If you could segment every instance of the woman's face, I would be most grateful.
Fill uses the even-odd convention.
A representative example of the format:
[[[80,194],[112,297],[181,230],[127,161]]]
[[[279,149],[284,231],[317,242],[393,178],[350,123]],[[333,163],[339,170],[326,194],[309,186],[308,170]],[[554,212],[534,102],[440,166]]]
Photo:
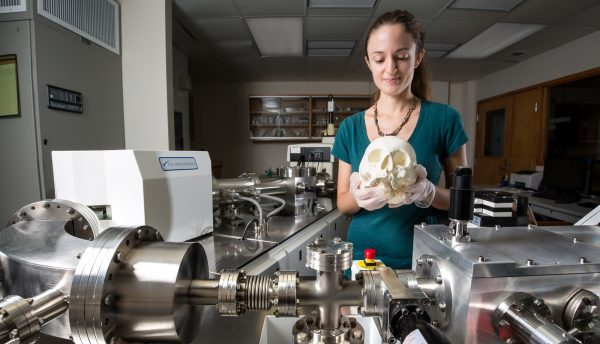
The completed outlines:
[[[410,89],[415,69],[421,61],[425,50],[417,52],[416,45],[412,35],[405,28],[405,24],[386,24],[371,32],[368,42],[366,61],[376,85],[382,93],[393,96],[397,96]]]

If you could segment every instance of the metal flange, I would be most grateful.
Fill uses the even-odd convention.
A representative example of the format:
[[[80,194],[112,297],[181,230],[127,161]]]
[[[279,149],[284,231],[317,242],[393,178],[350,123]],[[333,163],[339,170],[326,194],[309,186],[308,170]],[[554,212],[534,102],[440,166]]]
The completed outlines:
[[[57,199],[42,200],[44,201],[35,202],[23,207],[13,214],[7,223],[7,227],[23,221],[52,220],[59,220],[63,219],[70,220],[65,227],[66,232],[78,238],[89,240],[93,240],[100,232],[100,223],[98,218],[94,212],[87,206],[67,200]]]
[[[343,271],[352,267],[353,244],[349,242],[344,242],[339,238],[335,238],[332,240],[328,240],[320,238],[307,244],[307,249],[306,266],[320,272],[326,272]]]
[[[161,234],[152,227],[143,226],[141,227],[113,227],[102,232],[84,252],[76,269],[71,288],[70,307],[69,312],[72,334],[75,342],[88,344],[101,344],[125,342],[115,335],[117,324],[113,307],[113,296],[116,292],[115,281],[117,274],[127,255],[134,247],[142,242],[155,241],[162,241]]]

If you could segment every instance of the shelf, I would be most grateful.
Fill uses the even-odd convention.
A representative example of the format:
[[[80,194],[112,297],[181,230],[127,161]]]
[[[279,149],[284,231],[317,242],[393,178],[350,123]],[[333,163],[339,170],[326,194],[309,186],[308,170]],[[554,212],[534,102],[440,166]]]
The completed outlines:
[[[283,128],[287,127],[304,128],[308,128],[308,123],[304,124],[283,124],[279,125],[275,124],[252,124],[251,127],[262,128]]]
[[[309,137],[255,137],[251,136],[250,139],[256,141],[306,141],[310,139]]]
[[[322,136],[291,136],[297,134],[319,134],[328,126],[323,121],[328,114],[326,107],[327,95],[318,96],[249,96],[249,125],[251,140],[256,141],[320,141]],[[339,109],[332,113],[338,128],[340,122],[349,115],[362,111],[370,106],[371,96],[350,96],[334,95],[334,101]],[[263,136],[266,135],[273,135],[281,133],[285,136]],[[341,109],[352,109],[350,110],[340,110]],[[306,123],[297,123],[301,121]]]

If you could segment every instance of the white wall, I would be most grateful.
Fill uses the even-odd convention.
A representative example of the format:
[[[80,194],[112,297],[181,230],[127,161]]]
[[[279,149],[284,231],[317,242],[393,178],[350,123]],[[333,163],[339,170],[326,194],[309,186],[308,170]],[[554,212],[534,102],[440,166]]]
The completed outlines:
[[[544,82],[596,68],[600,66],[600,30],[589,35],[539,55],[510,67],[477,80],[476,85],[476,99],[479,100]]]
[[[254,142],[249,139],[249,120],[248,97],[254,96],[301,95],[370,95],[373,91],[373,84],[369,82],[258,82],[254,83],[226,83],[194,84],[193,91],[195,117],[193,130],[195,134],[191,149],[209,151],[212,160],[223,160],[222,177],[232,177],[244,172],[252,172],[261,173],[270,168],[274,169],[278,167],[287,165],[286,156],[286,148],[289,143],[281,142]],[[449,84],[444,82],[432,82],[432,100],[447,103],[449,99]]]
[[[131,149],[156,150],[168,150],[174,148],[173,123],[172,52],[172,33],[171,18],[172,2],[161,0],[127,0],[121,2],[121,23],[123,79],[123,96],[124,104],[126,148]]]
[[[473,166],[474,162],[474,155],[476,136],[476,106],[475,89],[476,85],[475,81],[466,81],[468,82],[454,83],[449,84],[449,92],[450,96],[449,103],[457,109],[461,114],[464,126],[468,136],[469,140],[466,145],[468,166]]]

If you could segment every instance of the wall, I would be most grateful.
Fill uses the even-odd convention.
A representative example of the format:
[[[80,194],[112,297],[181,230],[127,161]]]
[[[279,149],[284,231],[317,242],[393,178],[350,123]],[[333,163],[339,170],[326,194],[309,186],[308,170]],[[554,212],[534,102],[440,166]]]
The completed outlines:
[[[156,0],[127,0],[121,2],[121,20],[123,87],[126,147],[130,149],[153,150],[168,150],[174,148],[173,122],[172,53],[172,1]]]
[[[123,96],[121,74],[121,57],[99,46],[83,43],[77,35],[55,24],[40,16],[36,16],[33,26],[33,37],[34,53],[33,76],[35,91],[35,102],[37,117],[39,121],[39,134],[43,159],[42,173],[44,177],[45,193],[44,197],[54,197],[51,151],[62,150],[125,149],[123,114]],[[81,92],[83,96],[83,114],[52,110],[48,106],[47,84]]]
[[[286,156],[286,148],[289,143],[269,142],[254,142],[249,139],[248,123],[249,119],[248,96],[291,95],[326,95],[330,93],[340,95],[368,95],[372,93],[373,87],[372,83],[364,82],[257,82],[253,83],[224,83],[194,84],[193,91],[194,125],[192,129],[194,136],[191,147],[192,150],[208,150],[212,160],[223,160],[222,177],[233,177],[243,172],[251,172],[262,173],[267,169],[287,165]],[[449,87],[447,83],[441,82],[432,82],[432,100],[445,103],[449,100]]]
[[[33,99],[31,42],[30,37],[31,29],[29,20],[0,22],[0,55],[17,54],[17,61],[19,85],[20,116],[0,117],[0,164],[1,168],[0,177],[0,219],[2,226],[6,223],[10,216],[23,206],[38,200],[42,199],[42,187],[40,183],[38,163],[38,148],[39,142],[36,132],[36,122],[33,103]]]
[[[179,50],[173,47],[173,105],[174,111],[181,113],[183,118],[183,133],[184,149],[189,151],[190,147],[189,108],[189,91],[181,88],[180,81],[183,77],[184,79],[189,76],[188,69],[188,59],[186,55]]]
[[[589,35],[539,55],[508,68],[479,79],[476,83],[476,99],[479,100],[544,82],[596,68],[600,66],[600,30]]]

